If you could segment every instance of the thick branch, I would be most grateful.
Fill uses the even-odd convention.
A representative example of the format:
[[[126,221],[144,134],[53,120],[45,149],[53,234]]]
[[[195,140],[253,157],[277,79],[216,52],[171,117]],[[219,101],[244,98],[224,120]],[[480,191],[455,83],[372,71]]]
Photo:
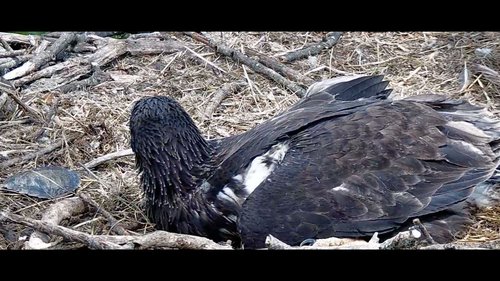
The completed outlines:
[[[256,56],[259,62],[268,67],[289,78],[289,79],[309,85],[314,83],[314,80],[308,77],[303,75],[299,72],[285,65],[279,61],[246,47],[245,50],[246,53],[252,56]]]
[[[322,41],[299,50],[288,53],[283,57],[284,62],[290,63],[296,60],[319,54],[322,50],[330,48],[337,43],[341,36],[343,32],[329,32],[326,36]]]
[[[85,207],[82,201],[78,198],[67,198],[57,202],[49,206],[45,211],[42,216],[41,221],[52,224],[57,225],[62,221],[76,215],[84,212]],[[48,238],[46,234],[36,231],[30,235],[30,239],[25,243],[25,248],[30,249],[41,249],[50,247],[55,244],[50,243]]]
[[[40,231],[61,236],[68,240],[81,243],[92,249],[132,249],[136,248],[143,249],[166,248],[191,249],[233,249],[229,246],[224,246],[216,243],[206,238],[190,235],[171,233],[164,231],[157,231],[143,235],[125,236],[101,235],[92,235],[78,231],[73,230],[65,227],[17,215],[3,210],[0,214],[0,221],[7,220],[34,228]]]
[[[34,57],[29,61],[24,64],[20,67],[13,70],[4,75],[4,79],[11,80],[20,77],[24,76],[38,69],[53,59],[71,43],[76,39],[76,33],[65,32],[45,51]]]
[[[265,77],[274,81],[290,90],[298,96],[303,97],[305,93],[304,89],[293,82],[285,78],[275,71],[267,67],[255,60],[250,58],[246,55],[238,51],[224,45],[216,43],[202,35],[198,33],[190,32],[185,32],[185,34],[198,41],[203,43],[212,48],[217,52],[224,55],[229,57],[238,62],[248,66],[254,71],[261,74]]]
[[[6,58],[0,59],[0,69],[7,69],[15,67],[22,63],[26,62],[27,61],[33,57],[34,56],[30,54],[28,55],[24,55],[12,58]]]
[[[22,55],[26,54],[26,50],[22,49],[23,50],[13,50],[5,52],[0,52],[0,58],[10,57]]]
[[[210,104],[206,107],[205,112],[204,110],[203,120],[210,118],[225,97],[231,93],[235,92],[242,88],[245,84],[241,82],[237,82],[233,83],[230,83],[226,84],[221,88],[217,91],[211,100]]]

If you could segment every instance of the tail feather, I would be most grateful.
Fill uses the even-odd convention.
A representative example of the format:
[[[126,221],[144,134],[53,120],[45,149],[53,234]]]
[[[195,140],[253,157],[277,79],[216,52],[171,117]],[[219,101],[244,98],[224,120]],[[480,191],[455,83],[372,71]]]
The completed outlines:
[[[310,96],[322,92],[326,92],[334,96],[336,100],[351,101],[362,98],[368,98],[373,97],[379,99],[386,99],[392,91],[391,89],[386,89],[389,82],[383,80],[383,75],[378,75],[374,76],[348,76],[338,77],[321,81],[310,86],[306,93],[306,96]]]

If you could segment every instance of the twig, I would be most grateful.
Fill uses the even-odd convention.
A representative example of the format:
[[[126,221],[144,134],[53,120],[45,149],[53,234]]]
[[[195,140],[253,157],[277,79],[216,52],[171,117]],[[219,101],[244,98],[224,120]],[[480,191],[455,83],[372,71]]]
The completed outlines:
[[[216,65],[194,51],[188,47],[186,46],[183,47],[190,52],[196,57],[200,59],[204,62],[218,70],[223,73],[226,73],[226,71]]]
[[[206,238],[197,236],[173,233],[162,231],[157,231],[143,235],[118,236],[120,235],[92,235],[57,225],[13,214],[6,211],[0,211],[0,221],[7,220],[20,224],[28,226],[47,233],[61,236],[68,240],[81,243],[92,249],[132,249],[136,248],[143,249],[166,248],[191,249],[233,249],[229,246],[224,246],[216,243]]]
[[[429,233],[425,226],[424,226],[418,218],[415,218],[413,221],[413,223],[423,235],[427,242],[431,244],[436,244],[436,243],[432,237]]]
[[[275,250],[292,249],[293,247],[283,242],[277,238],[271,235],[268,235],[266,238],[265,243],[266,247],[270,250]]]
[[[306,84],[310,84],[314,83],[314,80],[287,66],[275,59],[253,50],[245,46],[245,52],[252,56],[256,56],[259,62],[266,66],[287,77],[292,80]]]
[[[246,55],[238,51],[224,45],[216,43],[202,35],[198,33],[192,32],[183,32],[188,36],[196,40],[205,44],[219,53],[229,57],[238,62],[248,66],[254,71],[263,75],[267,78],[272,80],[283,86],[290,90],[298,96],[303,97],[305,93],[304,89],[295,83],[285,78],[275,71],[267,67],[255,60],[250,58]]]
[[[43,125],[38,131],[35,135],[35,138],[33,139],[37,140],[45,133],[46,129],[47,126],[49,125],[57,111],[57,107],[59,103],[59,98],[56,98],[53,102],[52,106],[50,108],[48,113],[47,114]]]
[[[87,169],[91,169],[103,163],[120,158],[122,157],[134,155],[132,149],[125,149],[127,150],[123,150],[107,154],[90,161],[84,165]]]
[[[20,67],[13,70],[9,72],[3,76],[5,79],[10,80],[20,77],[24,76],[38,69],[47,63],[54,58],[62,51],[71,43],[77,38],[75,33],[69,32],[65,32],[45,51],[34,57],[29,61],[25,63]]]
[[[76,215],[84,212],[85,207],[82,201],[78,198],[73,197],[61,200],[49,206],[45,211],[42,216],[41,221],[57,225],[62,221]],[[47,235],[38,231],[34,231],[30,236],[29,240],[25,244],[25,248],[30,249],[41,249],[48,248],[55,245],[55,243],[48,243],[49,241]]]
[[[10,57],[17,56],[21,55],[26,54],[26,50],[22,49],[23,50],[14,50],[16,51],[11,50],[6,52],[1,52],[0,54],[0,58]]]
[[[203,121],[211,117],[215,110],[220,104],[225,97],[231,93],[235,92],[242,88],[245,84],[241,82],[232,82],[234,83],[230,83],[226,84],[215,93],[210,102],[210,103],[206,108],[203,115],[202,120]]]
[[[59,148],[67,142],[65,141],[69,142],[76,138],[76,136],[72,137],[71,137],[66,140],[62,139],[36,152],[32,153],[19,157],[13,158],[4,162],[0,163],[0,169],[4,169],[11,166],[19,163],[23,163],[32,159],[34,159],[51,152]]]
[[[129,235],[129,234],[112,215],[112,214],[103,208],[96,202],[90,197],[86,194],[81,192],[77,194],[84,202],[92,206],[93,207],[107,219],[110,225],[110,230],[119,235]]]
[[[12,98],[17,104],[23,108],[25,112],[29,114],[36,121],[41,121],[42,119],[41,114],[29,106],[27,105],[18,98],[17,95],[19,95],[18,91],[10,85],[11,84],[7,81],[0,79],[0,91],[4,92]]]
[[[343,32],[329,32],[326,36],[321,42],[313,44],[309,46],[299,50],[288,53],[285,55],[283,57],[284,62],[290,63],[296,60],[319,54],[322,50],[330,48],[337,43],[341,36]]]

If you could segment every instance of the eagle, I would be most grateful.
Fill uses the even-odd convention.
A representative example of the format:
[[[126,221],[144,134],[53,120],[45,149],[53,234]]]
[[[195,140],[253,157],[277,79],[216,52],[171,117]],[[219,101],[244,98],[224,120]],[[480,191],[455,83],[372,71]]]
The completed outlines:
[[[463,100],[440,95],[420,95],[394,100],[382,75],[333,78],[318,82],[310,86],[305,96],[287,110],[241,134],[218,139],[206,140],[190,116],[176,100],[166,96],[143,97],[134,104],[130,118],[131,144],[145,197],[145,212],[158,229],[206,237],[218,242],[231,240],[233,246],[248,249],[263,248],[269,233],[289,245],[298,245],[304,240],[334,237],[364,239],[376,233],[388,237],[406,228],[414,218],[420,218],[436,242],[450,242],[469,220],[470,202],[491,202],[487,196],[497,181],[500,155],[500,121],[484,108]]]

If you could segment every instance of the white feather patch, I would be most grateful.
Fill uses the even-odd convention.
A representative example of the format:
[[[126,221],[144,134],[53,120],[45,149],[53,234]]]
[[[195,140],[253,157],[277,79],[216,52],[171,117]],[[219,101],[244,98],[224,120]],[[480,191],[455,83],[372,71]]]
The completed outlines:
[[[289,148],[288,142],[283,142],[272,146],[270,150],[264,154],[255,158],[254,159],[244,173],[234,176],[233,179],[243,183],[245,191],[245,199],[269,176],[276,167],[284,158]]]

